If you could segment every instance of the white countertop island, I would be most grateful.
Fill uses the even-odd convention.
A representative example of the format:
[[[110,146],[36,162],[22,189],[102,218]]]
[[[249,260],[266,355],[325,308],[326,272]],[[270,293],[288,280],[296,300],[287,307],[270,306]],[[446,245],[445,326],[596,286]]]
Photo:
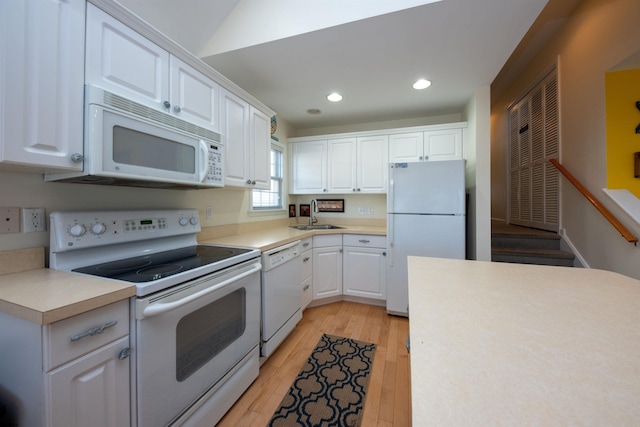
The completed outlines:
[[[412,408],[413,426],[558,426],[640,426],[640,281],[602,270],[409,257],[409,290]]]

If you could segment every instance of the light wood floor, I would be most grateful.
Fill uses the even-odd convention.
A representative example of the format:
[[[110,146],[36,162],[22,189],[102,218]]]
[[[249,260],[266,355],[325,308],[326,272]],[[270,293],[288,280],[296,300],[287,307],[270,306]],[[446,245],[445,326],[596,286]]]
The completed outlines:
[[[305,310],[301,321],[296,328],[277,350],[261,367],[259,376],[219,423],[218,427],[265,427],[288,389],[321,337],[325,333],[373,343],[377,346],[365,402],[363,427],[403,427],[411,425],[410,378],[409,356],[404,346],[409,328],[408,319],[387,315],[386,308],[348,302],[339,302]]]

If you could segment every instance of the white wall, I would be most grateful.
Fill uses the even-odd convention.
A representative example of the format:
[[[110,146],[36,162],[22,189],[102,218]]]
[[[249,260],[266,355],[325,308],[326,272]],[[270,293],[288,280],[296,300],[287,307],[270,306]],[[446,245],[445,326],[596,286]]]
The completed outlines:
[[[468,124],[465,148],[466,168],[466,183],[469,199],[467,257],[474,260],[491,261],[491,226],[490,209],[491,191],[490,174],[491,168],[490,147],[490,89],[488,85],[478,88],[467,104],[463,113],[463,118]]]
[[[606,146],[605,73],[640,49],[640,2],[636,0],[583,0],[567,21],[513,81],[507,82],[497,79],[492,84],[491,136],[493,173],[492,178],[492,211],[495,218],[506,218],[506,197],[507,179],[505,155],[507,148],[506,107],[519,97],[557,61],[558,71],[560,111],[561,163],[635,234],[640,236],[640,227],[602,193],[602,189],[606,187]],[[566,179],[561,178],[560,227],[565,229],[568,238],[591,267],[605,269],[640,278],[640,248],[628,243],[619,234]],[[495,87],[505,88],[494,92]]]

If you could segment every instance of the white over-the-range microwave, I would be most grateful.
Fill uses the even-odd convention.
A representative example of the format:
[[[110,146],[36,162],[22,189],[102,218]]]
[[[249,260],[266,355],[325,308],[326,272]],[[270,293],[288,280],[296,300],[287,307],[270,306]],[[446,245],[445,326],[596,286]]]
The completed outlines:
[[[176,188],[180,189],[222,187],[224,183],[224,149],[220,134],[135,102],[97,87],[87,86],[85,92],[84,152],[73,160],[83,163],[83,171],[77,172],[46,174],[44,180],[95,184],[103,184],[159,188]]]

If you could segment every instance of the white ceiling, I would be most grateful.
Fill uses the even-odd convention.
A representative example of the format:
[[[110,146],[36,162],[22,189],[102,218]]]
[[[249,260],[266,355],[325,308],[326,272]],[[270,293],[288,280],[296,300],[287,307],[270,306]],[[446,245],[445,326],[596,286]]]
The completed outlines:
[[[477,88],[491,83],[546,4],[548,0],[445,0],[431,3],[435,0],[324,0],[311,7],[311,1],[288,0],[119,0],[127,7],[277,112],[278,116],[297,129],[313,128],[454,113],[459,113]],[[414,91],[410,85],[420,77],[431,79],[434,85],[423,91]],[[341,103],[329,103],[325,97],[331,91],[339,91],[345,97]],[[310,115],[305,111],[313,108],[322,110],[320,115]],[[353,10],[362,12],[363,19],[356,19]],[[293,3],[306,4],[306,8],[293,7]],[[379,7],[362,7],[366,2]],[[350,14],[338,14],[340,8]]]

